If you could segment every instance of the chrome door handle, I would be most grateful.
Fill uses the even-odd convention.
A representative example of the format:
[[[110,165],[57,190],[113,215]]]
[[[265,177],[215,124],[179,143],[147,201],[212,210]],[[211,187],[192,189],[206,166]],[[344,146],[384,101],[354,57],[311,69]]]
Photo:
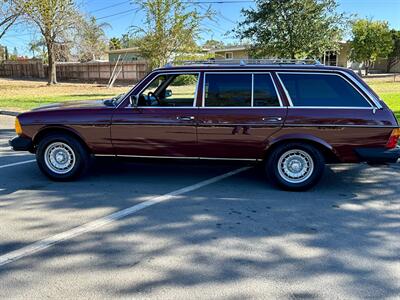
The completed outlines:
[[[262,120],[268,122],[277,122],[282,121],[283,118],[281,117],[263,117]]]
[[[195,119],[195,117],[193,116],[179,116],[178,115],[177,120],[186,121],[191,121]]]

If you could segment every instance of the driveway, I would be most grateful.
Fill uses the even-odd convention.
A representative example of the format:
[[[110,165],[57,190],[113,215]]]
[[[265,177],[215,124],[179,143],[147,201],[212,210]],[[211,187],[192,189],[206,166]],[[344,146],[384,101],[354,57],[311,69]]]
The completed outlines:
[[[30,299],[35,298],[109,298],[113,297],[145,299],[260,299],[281,298],[285,299],[334,298],[397,298],[400,294],[400,166],[334,165],[328,167],[320,184],[310,191],[299,193],[278,191],[267,182],[259,168],[245,165],[210,162],[97,160],[89,173],[79,181],[64,183],[51,182],[38,171],[33,155],[13,152],[8,149],[7,140],[13,136],[13,118],[0,116],[0,298]]]

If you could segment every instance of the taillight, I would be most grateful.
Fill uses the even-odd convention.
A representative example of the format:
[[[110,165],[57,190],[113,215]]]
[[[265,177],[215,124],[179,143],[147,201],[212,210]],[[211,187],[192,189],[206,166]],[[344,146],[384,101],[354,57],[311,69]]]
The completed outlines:
[[[396,147],[398,143],[400,136],[400,128],[397,128],[393,130],[386,145],[387,148],[391,149]]]

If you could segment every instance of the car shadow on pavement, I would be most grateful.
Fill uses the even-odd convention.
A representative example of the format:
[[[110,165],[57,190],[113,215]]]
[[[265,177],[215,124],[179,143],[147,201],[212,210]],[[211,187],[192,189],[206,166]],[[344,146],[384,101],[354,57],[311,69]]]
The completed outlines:
[[[361,165],[335,165],[328,167],[319,185],[307,192],[286,192],[278,190],[267,183],[259,168],[255,168],[147,209],[94,232],[90,232],[44,251],[0,268],[0,278],[3,284],[14,282],[12,278],[19,277],[17,288],[38,284],[29,280],[31,275],[43,269],[50,273],[47,284],[60,279],[62,275],[79,276],[81,285],[94,274],[107,274],[107,279],[95,288],[109,297],[150,297],[161,291],[173,290],[176,296],[192,295],[213,296],[213,292],[231,287],[237,294],[226,291],[228,297],[261,298],[265,295],[288,298],[325,298],[329,296],[367,298],[397,297],[400,293],[398,266],[400,258],[399,200],[398,169],[390,166],[372,167]],[[117,211],[151,198],[234,169],[232,165],[197,162],[163,162],[158,163],[98,161],[89,174],[79,182],[65,183],[52,183],[31,169],[36,179],[32,182],[29,172],[19,175],[19,185],[27,183],[25,190],[34,190],[37,196],[34,201],[21,200],[20,188],[9,189],[0,199],[1,210],[5,210],[17,200],[28,209],[58,212],[91,210],[107,208]],[[27,230],[38,230],[34,226],[54,227],[57,234],[57,224],[47,224],[39,215]],[[0,249],[12,250],[13,246],[0,241]],[[251,279],[256,285],[246,286]],[[246,288],[234,289],[242,283]],[[14,241],[15,245],[22,246],[21,241]],[[87,289],[94,288],[88,280]]]

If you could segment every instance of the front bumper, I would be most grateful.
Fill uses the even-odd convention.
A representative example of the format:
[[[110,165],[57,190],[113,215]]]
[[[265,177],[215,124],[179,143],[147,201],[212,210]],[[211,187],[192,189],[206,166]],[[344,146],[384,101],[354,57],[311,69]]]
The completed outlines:
[[[355,149],[355,151],[361,160],[370,163],[395,163],[400,157],[400,147],[397,147],[392,149],[380,148],[359,148]]]
[[[9,141],[9,145],[16,151],[28,151],[32,152],[33,148],[33,143],[31,139],[29,138],[17,136],[15,137]]]

